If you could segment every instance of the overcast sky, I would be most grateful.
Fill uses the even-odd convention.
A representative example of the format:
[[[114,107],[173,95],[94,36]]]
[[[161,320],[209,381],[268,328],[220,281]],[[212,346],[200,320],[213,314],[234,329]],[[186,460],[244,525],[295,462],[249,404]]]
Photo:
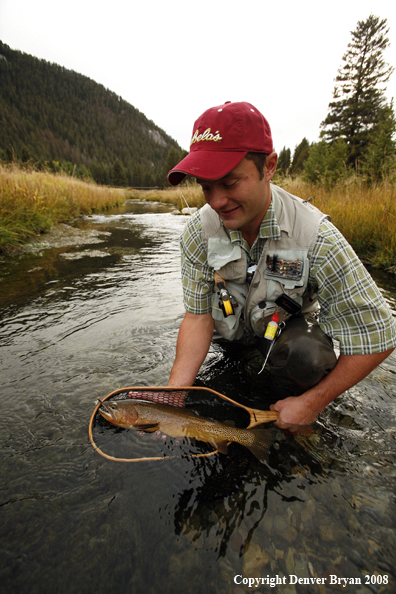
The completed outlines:
[[[105,0],[70,0],[63,2],[48,0],[0,0],[0,39],[10,47],[60,65],[89,77],[122,97],[152,120],[184,148],[188,149],[194,121],[207,108],[229,101],[248,101],[261,110],[271,124],[275,147],[278,152],[285,146],[293,149],[305,136],[310,142],[318,140],[321,121],[326,117],[334,86],[334,79],[358,21],[367,19],[371,13],[389,21],[391,46],[385,53],[385,60],[396,68],[396,3],[392,0],[335,0],[331,2],[283,0],[272,2],[265,0]],[[388,99],[396,95],[396,72],[388,83]]]

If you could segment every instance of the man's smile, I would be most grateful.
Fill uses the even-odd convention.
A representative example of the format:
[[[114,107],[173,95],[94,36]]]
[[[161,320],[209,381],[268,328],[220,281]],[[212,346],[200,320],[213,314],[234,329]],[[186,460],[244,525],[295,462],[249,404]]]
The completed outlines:
[[[224,216],[226,217],[231,215],[235,212],[240,208],[239,204],[238,206],[228,209],[224,210],[220,210],[219,213],[220,216]]]

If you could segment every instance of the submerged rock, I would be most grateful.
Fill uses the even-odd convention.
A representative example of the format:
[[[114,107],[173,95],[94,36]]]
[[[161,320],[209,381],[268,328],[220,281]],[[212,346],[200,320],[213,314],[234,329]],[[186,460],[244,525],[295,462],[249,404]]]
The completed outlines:
[[[297,531],[286,519],[279,515],[275,519],[274,523],[274,527],[276,534],[280,536],[290,544],[292,544],[296,539],[298,535]]]
[[[191,215],[197,212],[198,208],[194,207],[190,207],[188,208],[184,208],[181,210],[181,214],[186,215]]]
[[[65,224],[59,224],[46,233],[34,244],[25,244],[23,247],[23,251],[33,253],[39,252],[47,248],[60,248],[73,246],[77,247],[83,245],[91,245],[101,243],[103,242],[105,236],[109,236],[112,234],[106,231],[100,231],[93,229],[78,229]]]
[[[260,546],[256,544],[250,543],[246,547],[243,559],[243,574],[247,576],[254,576],[258,575],[263,567],[268,564],[270,558],[267,552],[260,547]]]
[[[59,254],[61,258],[62,257],[69,260],[76,260],[80,259],[84,257],[101,257],[101,258],[110,256],[111,254],[103,251],[97,250],[82,250],[84,251],[74,252],[67,252]]]

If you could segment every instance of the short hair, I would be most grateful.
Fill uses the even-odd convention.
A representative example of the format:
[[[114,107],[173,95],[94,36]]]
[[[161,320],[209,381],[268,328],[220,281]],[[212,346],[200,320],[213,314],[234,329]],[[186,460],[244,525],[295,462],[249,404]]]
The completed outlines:
[[[267,153],[248,152],[246,155],[246,158],[253,161],[258,171],[260,181],[264,176],[264,167],[266,163],[266,159],[268,155]]]

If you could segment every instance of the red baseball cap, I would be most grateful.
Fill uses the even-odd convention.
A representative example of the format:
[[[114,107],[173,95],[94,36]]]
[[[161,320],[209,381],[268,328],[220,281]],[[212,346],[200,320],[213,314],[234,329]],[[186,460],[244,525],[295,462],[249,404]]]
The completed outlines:
[[[222,105],[208,109],[197,120],[194,125],[189,154],[172,169],[168,173],[167,177],[170,185],[177,185],[183,181],[187,174],[204,179],[219,179],[225,176],[245,157],[248,152],[256,152],[269,154],[273,152],[273,145],[270,126],[262,114],[250,103],[242,102],[227,102]]]

